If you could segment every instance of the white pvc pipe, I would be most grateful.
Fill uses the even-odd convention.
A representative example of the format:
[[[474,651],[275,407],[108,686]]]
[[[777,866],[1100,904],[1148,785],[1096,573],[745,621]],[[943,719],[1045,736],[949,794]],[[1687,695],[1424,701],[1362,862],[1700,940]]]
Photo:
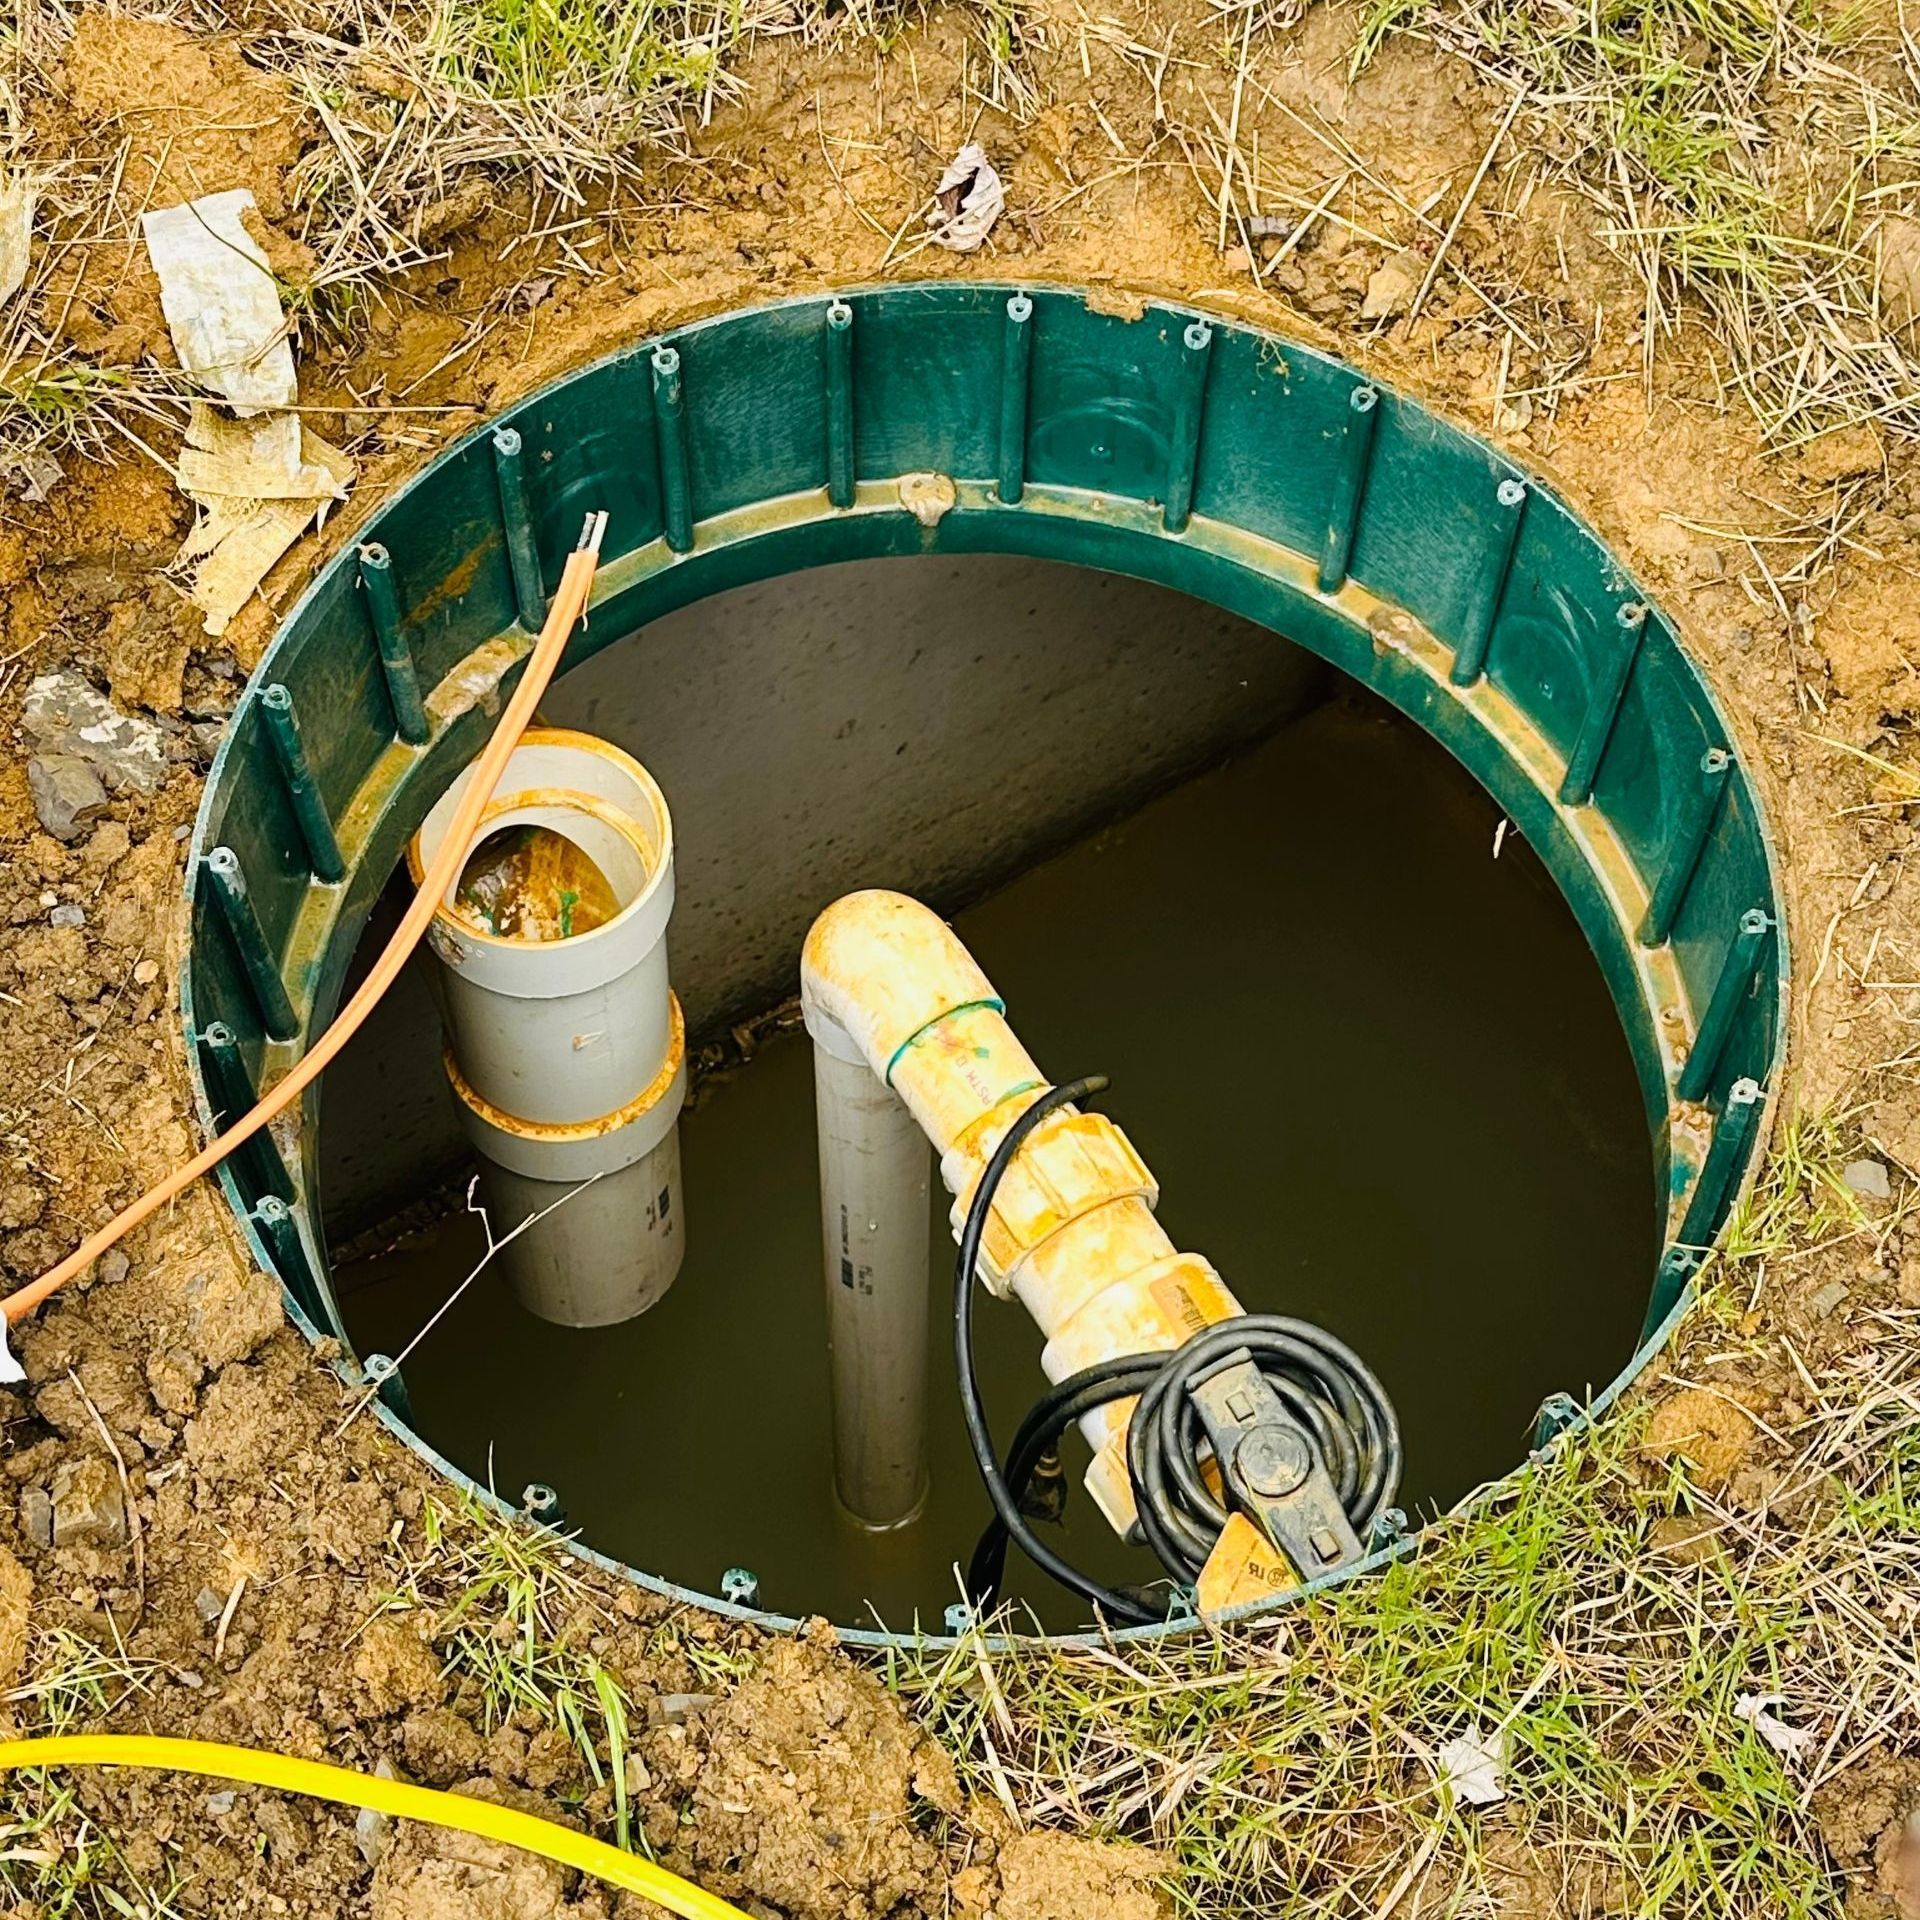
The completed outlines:
[[[929,1344],[930,1152],[916,1120],[874,1075],[844,1032],[822,1028],[815,1035],[814,1060],[825,1286],[828,1315],[836,1490],[842,1506],[858,1523],[874,1529],[904,1525],[919,1513],[928,1492],[927,1421]]]
[[[482,836],[516,824],[541,825],[573,841],[600,866],[620,906],[613,918],[588,932],[548,941],[488,932],[443,903],[430,927],[430,940],[441,965],[443,1016],[462,1073],[487,1102],[522,1119],[552,1124],[592,1120],[623,1106],[657,1075],[668,1046],[668,965],[666,931],[674,897],[672,824],[664,796],[639,762],[604,741],[562,729],[530,730],[512,756],[482,823]],[[409,852],[416,878],[434,858],[470,772],[463,772],[428,815]]]
[[[686,1248],[677,1123],[686,1091],[685,1030],[668,982],[666,930],[674,893],[671,819],[661,790],[638,762],[608,743],[564,729],[534,729],[515,748],[475,841],[515,824],[542,827],[569,840],[591,859],[610,887],[618,910],[600,926],[551,940],[490,931],[452,908],[459,882],[438,909],[430,930],[447,1039],[446,1066],[464,1130],[481,1160],[489,1221],[507,1284],[528,1309],[560,1325],[599,1326],[629,1318],[654,1304],[676,1278]],[[409,851],[416,880],[435,856],[469,772],[462,774],[428,816]]]
[[[1049,1084],[1008,1024],[995,989],[952,930],[930,909],[904,895],[873,890],[844,897],[816,919],[802,955],[802,1003],[809,1031],[843,1058],[858,1053],[878,1085],[892,1088],[939,1154],[942,1179],[955,1198],[950,1217],[957,1240],[984,1169],[1005,1132]],[[1153,1214],[1159,1194],[1152,1175],[1119,1128],[1105,1117],[1068,1107],[1046,1117],[1010,1165],[988,1212],[978,1277],[997,1297],[1018,1297],[1048,1338],[1042,1369],[1056,1382],[1096,1361],[1142,1352],[1172,1350],[1201,1328],[1244,1311],[1204,1258],[1177,1250]],[[1136,1517],[1123,1449],[1132,1400],[1121,1400],[1094,1409],[1079,1424],[1096,1453],[1086,1483],[1112,1525],[1125,1534]],[[924,1294],[926,1267],[902,1259],[875,1278],[875,1289]],[[898,1179],[890,1196],[875,1196],[875,1211],[904,1216],[914,1203]]]
[[[674,1282],[684,1257],[686,1239],[677,1124],[686,1093],[685,1037],[677,1001],[670,1001],[670,1047],[660,1075],[623,1110],[583,1124],[528,1123],[491,1106],[467,1083],[449,1048],[444,1062],[463,1128],[481,1160],[491,1238],[504,1243],[495,1256],[514,1295],[539,1317],[568,1326],[601,1326],[628,1319],[654,1305]],[[506,1236],[535,1214],[545,1216],[510,1240]]]

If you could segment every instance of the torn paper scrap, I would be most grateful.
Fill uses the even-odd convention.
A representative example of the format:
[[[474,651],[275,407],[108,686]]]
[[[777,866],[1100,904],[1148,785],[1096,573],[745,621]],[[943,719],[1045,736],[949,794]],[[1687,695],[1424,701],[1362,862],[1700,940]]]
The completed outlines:
[[[1787,1704],[1787,1696],[1781,1694],[1755,1695],[1744,1694],[1736,1698],[1732,1710],[1736,1718],[1748,1722],[1765,1745],[1790,1762],[1801,1760],[1810,1748],[1818,1746],[1820,1737],[1815,1730],[1795,1727],[1779,1718],[1771,1709]]]
[[[190,413],[185,446],[176,465],[177,484],[204,506],[223,496],[259,500],[324,500],[345,498],[346,487],[333,469],[322,461],[303,459],[300,417],[290,411],[233,421],[205,402],[194,402]]]
[[[326,498],[250,498],[214,494],[203,505],[202,515],[180,552],[180,563],[195,563],[190,596],[203,611],[205,632],[220,636],[269,571],[335,498],[342,497],[355,472],[351,458],[304,429],[299,437],[302,463],[323,469],[332,483]]]
[[[18,486],[22,500],[35,504],[45,501],[53,490],[65,477],[63,469],[55,459],[40,448],[29,448],[20,452],[0,455],[0,474]]]
[[[242,224],[242,214],[255,208],[252,193],[244,187],[144,214],[142,223],[149,252],[160,282],[162,309],[182,366],[241,414],[293,406],[297,396],[296,372],[282,304],[264,253]]]
[[[1457,1797],[1470,1805],[1481,1806],[1496,1804],[1507,1797],[1502,1779],[1506,1757],[1506,1740],[1504,1732],[1497,1730],[1458,1737],[1439,1750],[1438,1761],[1442,1776],[1450,1782]]]
[[[11,299],[25,283],[30,261],[32,223],[38,199],[37,187],[24,177],[12,176],[0,186],[0,302]]]
[[[934,210],[929,217],[934,243],[963,254],[980,248],[1005,209],[1004,186],[982,147],[974,142],[962,147],[941,178],[934,195]]]

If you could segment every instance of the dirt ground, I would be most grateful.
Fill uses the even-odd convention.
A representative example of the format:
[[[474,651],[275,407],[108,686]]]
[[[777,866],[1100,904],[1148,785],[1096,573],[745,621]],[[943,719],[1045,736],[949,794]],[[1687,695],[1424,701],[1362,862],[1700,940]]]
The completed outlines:
[[[1690,1400],[1663,1383],[1650,1444],[1725,1482],[1762,1464],[1807,1368],[1879,1338],[1920,1302],[1920,1237],[1903,1253],[1904,1196],[1920,1169],[1910,1036],[1920,1020],[1920,889],[1908,868],[1920,686],[1920,473],[1910,444],[1865,423],[1777,452],[1684,317],[1644,366],[1646,279],[1524,122],[1497,148],[1417,318],[1407,314],[1448,213],[1501,130],[1506,99],[1461,61],[1395,38],[1354,78],[1355,12],[1330,4],[1261,32],[1247,85],[1206,5],[1150,0],[1096,18],[1049,0],[1020,12],[1018,75],[992,70],[973,13],[938,6],[888,35],[770,39],[746,61],[743,95],[631,181],[574,210],[534,205],[525,189],[449,195],[426,223],[441,257],[301,319],[297,355],[309,423],[360,463],[351,501],[289,557],[224,637],[210,641],[168,570],[191,516],[165,467],[179,424],[138,415],[89,457],[67,450],[47,499],[0,502],[0,1280],[23,1285],[189,1150],[192,1139],[175,1001],[182,847],[219,728],[283,611],[327,552],[443,439],[572,363],[691,316],[762,297],[881,278],[983,272],[1198,302],[1343,352],[1547,473],[1652,586],[1713,678],[1769,805],[1787,872],[1796,976],[1788,1109],[1835,1113],[1890,1177],[1876,1228],[1767,1268],[1735,1392]],[[1170,1860],[1077,1835],[1098,1813],[964,1790],[947,1755],[826,1632],[768,1645],[517,1552],[339,1400],[205,1190],[129,1241],[16,1338],[29,1383],[0,1397],[0,1712],[29,1727],[80,1720],[243,1742],[476,1790],[606,1831],[620,1801],[659,1858],[759,1911],[809,1917],[994,1911],[1004,1920],[1135,1920],[1166,1909]],[[532,1859],[260,1793],[97,1773],[74,1782],[96,1876],[151,1913],[537,1917],[639,1908]],[[287,180],[318,133],[312,112],[233,35],[84,9],[31,133],[41,161],[126,149],[119,190],[134,206],[251,185],[277,274],[295,286],[313,261]],[[154,792],[120,791],[65,845],[37,824],[20,709],[34,675],[68,665],[165,730],[168,761]],[[1853,1914],[1920,1913],[1906,1865],[1920,1762],[1884,1742],[1823,1790],[1821,1828]],[[47,330],[96,367],[173,361],[144,251],[102,242],[35,293]],[[1007,180],[1009,208],[984,255],[962,261],[924,244],[919,209],[963,139],[980,139]],[[1290,247],[1221,217],[1200,131],[1230,119],[1285,209],[1346,183]],[[553,1723],[552,1699],[598,1663],[636,1704],[619,1796]],[[531,1608],[572,1659],[519,1697],[488,1662]],[[1561,1913],[1525,1860],[1505,1871],[1503,1915]],[[16,1911],[65,1912],[51,1880]]]

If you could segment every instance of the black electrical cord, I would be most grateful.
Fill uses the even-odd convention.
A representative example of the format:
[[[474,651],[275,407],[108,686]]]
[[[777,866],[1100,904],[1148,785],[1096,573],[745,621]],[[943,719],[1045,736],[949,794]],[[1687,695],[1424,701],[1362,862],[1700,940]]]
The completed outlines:
[[[1105,1076],[1091,1076],[1047,1091],[1016,1119],[986,1164],[969,1208],[956,1263],[955,1350],[963,1413],[975,1458],[995,1512],[970,1561],[966,1589],[973,1606],[989,1607],[997,1596],[1010,1538],[1045,1572],[1107,1613],[1135,1623],[1165,1619],[1171,1596],[1105,1586],[1081,1572],[1037,1536],[1022,1505],[1035,1471],[1054,1455],[1060,1435],[1084,1414],[1112,1400],[1140,1396],[1128,1426],[1128,1465],[1143,1533],[1170,1574],[1187,1583],[1196,1578],[1229,1515],[1207,1486],[1200,1465],[1201,1425],[1188,1391],[1214,1371],[1250,1355],[1318,1450],[1357,1534],[1364,1540],[1396,1492],[1404,1460],[1397,1418],[1380,1381],[1344,1343],[1305,1322],[1274,1315],[1244,1315],[1203,1329],[1176,1350],[1123,1356],[1086,1368],[1051,1387],[1024,1417],[1002,1470],[984,1416],[972,1354],[972,1297],[981,1239],[999,1182],[1024,1143],[1047,1116],[1106,1088]]]

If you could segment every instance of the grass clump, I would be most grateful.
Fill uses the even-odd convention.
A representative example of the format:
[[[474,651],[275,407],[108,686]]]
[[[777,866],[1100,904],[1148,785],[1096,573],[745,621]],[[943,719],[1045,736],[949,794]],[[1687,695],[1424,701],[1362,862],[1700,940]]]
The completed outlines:
[[[1908,242],[1903,224],[1920,204],[1920,96],[1896,31],[1812,6],[1790,9],[1739,0],[1371,0],[1354,57],[1363,65],[1390,34],[1414,33],[1458,53],[1527,109],[1527,122],[1547,163],[1603,209],[1611,242],[1638,266],[1646,287],[1643,353],[1650,373],[1656,350],[1699,325],[1716,375],[1753,405],[1774,445],[1795,446],[1840,428],[1873,422],[1908,433],[1920,431],[1920,362],[1912,315],[1885,297],[1885,251]]]
[[[0,1774],[0,1906],[45,1920],[178,1920],[182,1879],[171,1868],[163,1880],[149,1880],[136,1873],[121,1848],[80,1804],[73,1778],[36,1769]],[[64,1628],[39,1632],[30,1643],[25,1679],[0,1695],[0,1709],[11,1714],[18,1736],[53,1736],[96,1725],[144,1688],[163,1667],[93,1643]]]
[[[433,1621],[433,1643],[453,1684],[455,1706],[489,1733],[510,1724],[525,1732],[558,1731],[577,1754],[582,1775],[568,1799],[577,1808],[600,1796],[617,1846],[652,1853],[630,1803],[629,1766],[638,1714],[628,1675],[608,1656],[615,1634],[647,1660],[684,1659],[705,1683],[736,1679],[751,1665],[743,1654],[683,1636],[672,1619],[645,1630],[615,1616],[586,1584],[561,1537],[495,1514],[470,1495],[448,1502],[433,1498],[424,1511],[421,1552],[405,1587],[387,1597],[386,1611],[425,1610]]]

